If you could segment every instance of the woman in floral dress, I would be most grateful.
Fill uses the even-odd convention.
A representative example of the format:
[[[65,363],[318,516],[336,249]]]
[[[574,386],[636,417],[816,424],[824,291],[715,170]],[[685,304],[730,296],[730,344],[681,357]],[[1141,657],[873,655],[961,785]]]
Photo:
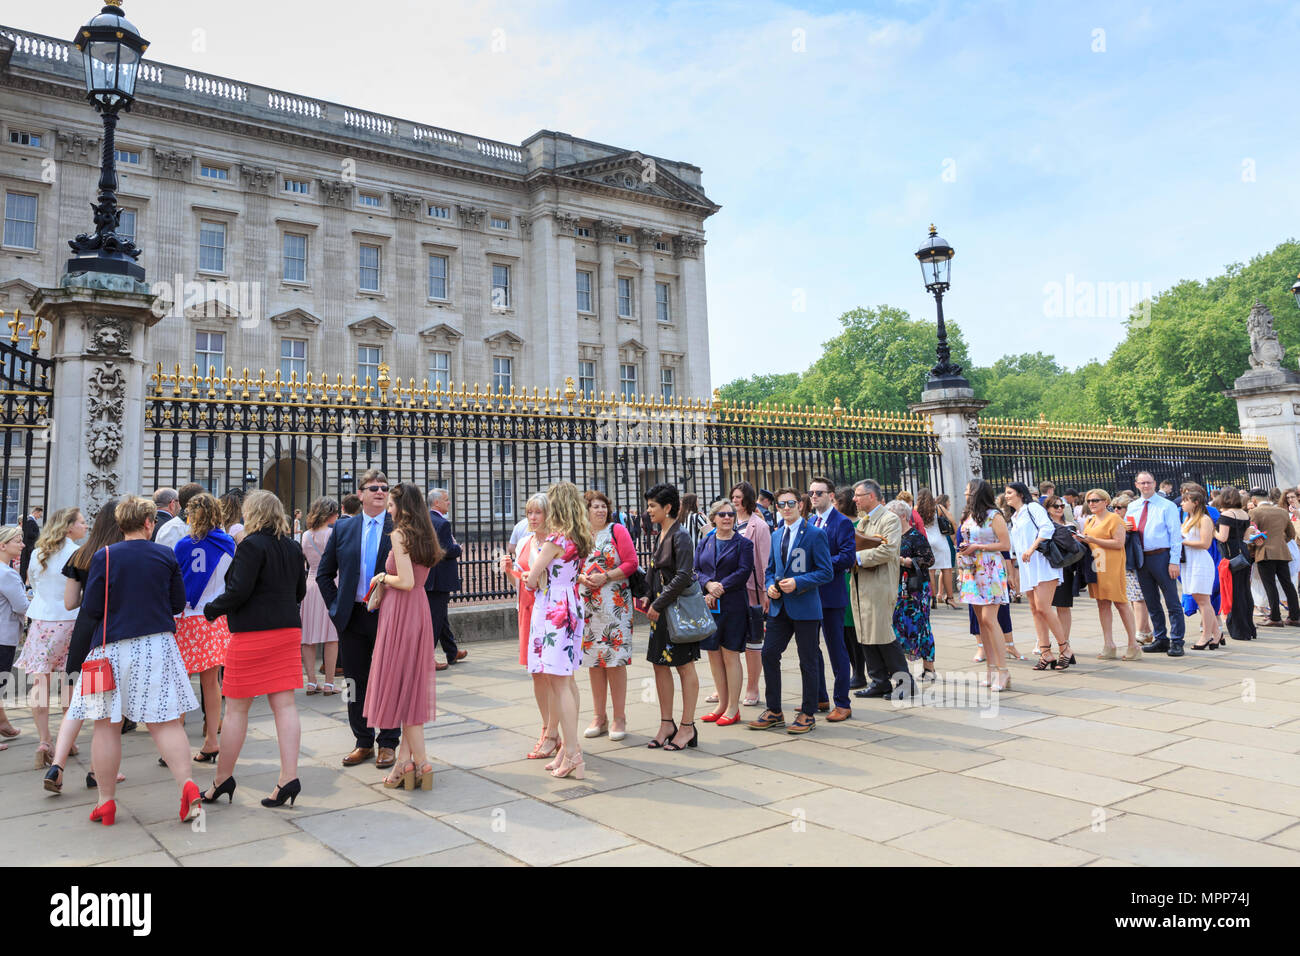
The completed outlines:
[[[980,626],[980,637],[989,672],[980,684],[1000,690],[1009,689],[1010,677],[1006,666],[1005,648],[997,621],[997,605],[1008,603],[1007,576],[1001,553],[1009,547],[1009,533],[1006,520],[997,507],[992,487],[983,479],[973,479],[966,487],[967,507],[962,523],[962,547],[958,550],[961,599],[974,607]]]
[[[583,649],[583,666],[587,668],[592,686],[594,717],[583,736],[593,738],[609,732],[612,741],[626,738],[626,667],[631,661],[632,610],[628,579],[638,566],[636,551],[629,532],[621,523],[611,520],[613,509],[607,496],[599,490],[588,490],[584,496],[589,520],[594,536],[594,545],[578,578],[584,614]],[[608,722],[605,707],[607,691],[612,705],[613,723]]]
[[[581,780],[584,774],[583,759],[576,726],[579,706],[578,691],[574,675],[581,662],[584,621],[577,590],[577,580],[583,558],[592,551],[593,539],[583,499],[577,487],[569,482],[560,482],[547,489],[547,536],[527,576],[527,586],[537,593],[531,618],[528,672],[544,674],[549,685],[552,722],[558,714],[562,745],[558,755],[547,767],[557,777],[574,776]]]
[[[909,662],[919,660],[923,663],[922,680],[934,680],[935,645],[930,620],[933,598],[928,574],[934,561],[933,550],[928,535],[919,532],[908,524],[909,518],[904,512],[908,509],[905,502],[895,501],[885,505],[898,516],[902,525],[907,528],[900,542],[900,585],[891,623],[901,649]]]
[[[519,665],[528,667],[532,612],[536,594],[526,586],[526,577],[544,541],[547,503],[545,493],[536,493],[527,500],[525,509],[529,532],[517,542],[514,556],[502,555],[501,570],[516,582],[518,591]],[[527,759],[554,758],[559,748],[559,731],[557,722],[552,722],[550,711],[550,690],[545,675],[539,672],[531,674],[535,699],[542,719],[542,731],[533,749],[526,755]]]

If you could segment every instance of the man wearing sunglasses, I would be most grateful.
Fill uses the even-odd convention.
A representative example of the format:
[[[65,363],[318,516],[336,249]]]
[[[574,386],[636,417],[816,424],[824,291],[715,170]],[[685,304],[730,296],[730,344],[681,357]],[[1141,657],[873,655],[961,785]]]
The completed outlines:
[[[848,591],[845,585],[845,573],[854,567],[856,556],[853,522],[835,507],[834,486],[829,478],[818,476],[807,485],[813,509],[809,519],[813,526],[825,532],[832,560],[833,578],[819,590],[823,612],[822,639],[832,667],[834,708],[825,718],[832,723],[851,718],[849,693],[852,665],[844,636],[846,607],[848,603]],[[819,710],[830,710],[830,697],[827,692],[824,661],[818,661]]]
[[[391,546],[392,519],[386,512],[388,481],[378,469],[369,469],[361,477],[357,492],[361,500],[361,511],[356,517],[336,523],[318,567],[317,584],[339,636],[339,652],[348,683],[348,719],[357,745],[342,761],[344,766],[353,766],[368,760],[374,753],[376,734],[363,717],[366,690],[376,638],[378,612],[367,610],[366,601],[369,584],[374,575],[383,571]],[[377,768],[393,766],[401,728],[383,728],[378,731]]]
[[[799,515],[799,493],[790,487],[777,492],[776,503],[782,523],[773,537],[766,572],[766,590],[770,600],[762,656],[767,707],[761,716],[749,724],[751,729],[762,730],[786,727],[781,701],[781,657],[793,636],[796,642],[802,681],[802,702],[797,716],[786,732],[790,734],[805,734],[813,728],[818,707],[817,683],[820,666],[819,631],[823,616],[819,588],[833,579],[831,556],[826,534]]]

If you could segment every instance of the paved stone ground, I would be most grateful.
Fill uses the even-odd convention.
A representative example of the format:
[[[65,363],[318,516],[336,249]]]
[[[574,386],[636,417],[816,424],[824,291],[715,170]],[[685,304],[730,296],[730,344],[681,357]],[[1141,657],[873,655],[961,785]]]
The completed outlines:
[[[1174,659],[1161,655],[1135,663],[1095,661],[1101,638],[1093,604],[1085,599],[1075,611],[1076,669],[1035,674],[1027,661],[1013,666],[1013,688],[992,707],[906,706],[855,699],[854,719],[836,726],[821,721],[808,737],[702,724],[700,749],[673,753],[644,748],[658,717],[650,668],[641,658],[630,668],[629,738],[586,741],[587,779],[557,781],[523,756],[535,740],[539,722],[514,641],[470,645],[467,662],[439,675],[438,718],[426,731],[437,769],[433,792],[385,791],[373,766],[343,769],[338,760],[352,745],[340,698],[299,697],[303,723],[302,795],[294,809],[265,810],[257,802],[275,783],[278,757],[266,703],[256,706],[239,768],[236,801],[208,809],[201,832],[176,822],[177,793],[143,730],[126,738],[117,825],[108,829],[87,823],[93,793],[82,788],[91,734],[85,729],[62,796],[46,795],[32,766],[34,732],[28,712],[10,711],[23,732],[0,757],[0,810],[10,863],[60,865],[640,865],[747,864],[1284,865],[1300,865],[1300,630],[1264,631],[1264,640]],[[934,613],[940,672],[977,673],[965,612],[940,608]],[[1026,605],[1013,610],[1022,652],[1035,645]],[[799,681],[792,646],[786,665],[786,699],[793,702]],[[590,720],[590,698],[584,678],[582,727]],[[212,770],[195,766],[200,785],[210,783]]]

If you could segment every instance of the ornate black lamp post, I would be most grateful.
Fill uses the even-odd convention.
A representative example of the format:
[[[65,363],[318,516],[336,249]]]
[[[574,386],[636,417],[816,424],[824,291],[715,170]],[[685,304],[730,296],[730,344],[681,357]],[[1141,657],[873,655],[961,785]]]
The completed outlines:
[[[934,295],[937,308],[937,363],[932,370],[925,389],[969,388],[969,383],[961,374],[962,368],[952,362],[948,342],[942,306],[942,295],[950,287],[950,265],[955,251],[945,240],[938,236],[932,223],[927,238],[915,254],[921,266],[926,289]]]
[[[107,3],[100,13],[79,29],[72,45],[83,54],[87,98],[103,116],[104,134],[98,204],[93,204],[95,231],[93,235],[82,234],[69,242],[75,256],[67,262],[67,273],[96,272],[128,276],[143,282],[146,272],[137,262],[140,252],[131,241],[116,235],[120,216],[116,194],[117,184],[114,132],[119,112],[130,112],[141,59],[148,44],[124,15],[120,3]]]
[[[350,471],[344,471],[340,477],[340,497],[342,497],[349,491],[353,489],[353,477]]]

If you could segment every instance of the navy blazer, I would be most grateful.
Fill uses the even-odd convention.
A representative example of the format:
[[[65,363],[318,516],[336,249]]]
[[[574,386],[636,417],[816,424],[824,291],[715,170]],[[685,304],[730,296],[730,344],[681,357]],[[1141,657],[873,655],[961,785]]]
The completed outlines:
[[[856,562],[856,552],[853,522],[833,506],[828,514],[826,526],[822,530],[826,533],[832,562],[833,580],[819,589],[823,611],[845,608],[848,603],[848,591],[842,585],[844,573],[850,570]],[[811,520],[815,520],[817,516],[815,511]]]
[[[824,616],[819,589],[834,579],[827,535],[804,518],[794,539],[789,569],[785,562],[785,543],[788,527],[783,521],[773,536],[766,575],[765,587],[770,587],[786,577],[793,577],[797,586],[793,594],[783,594],[770,602],[768,615],[775,618],[783,607],[791,620],[821,620]]]
[[[731,607],[744,611],[748,606],[746,586],[754,577],[753,543],[741,534],[734,534],[731,540],[732,544],[725,550],[715,550],[716,534],[712,531],[696,547],[695,568],[701,589],[712,580],[721,584],[725,592],[720,602],[720,606]],[[721,560],[715,565],[715,554]]]
[[[366,522],[362,520],[349,520],[336,523],[318,567],[316,580],[322,597],[326,604],[337,631],[341,633],[347,628],[355,607],[357,586],[364,569],[360,569],[361,559],[362,533]],[[382,572],[391,549],[390,535],[393,528],[391,516],[385,514],[374,568],[364,570],[367,583],[375,574]]]
[[[455,541],[449,521],[436,510],[430,509],[430,516],[443,553],[441,558],[430,571],[426,579],[425,588],[427,592],[453,592],[461,590],[462,586],[457,559],[462,555],[462,546]]]

